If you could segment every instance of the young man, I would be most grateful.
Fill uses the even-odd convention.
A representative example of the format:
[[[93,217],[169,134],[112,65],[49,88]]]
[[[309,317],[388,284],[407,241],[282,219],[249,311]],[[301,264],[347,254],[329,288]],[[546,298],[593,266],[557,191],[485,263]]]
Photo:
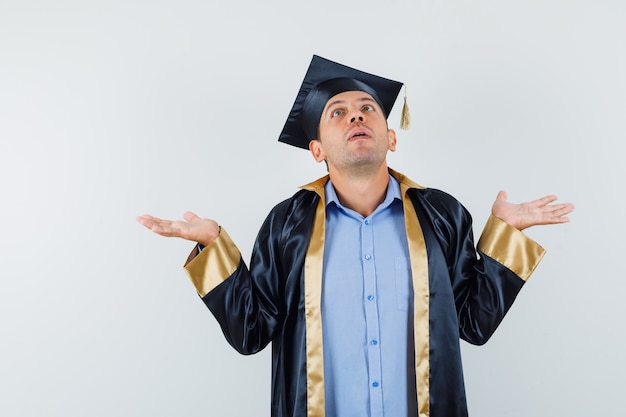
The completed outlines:
[[[396,148],[396,133],[387,127],[387,117],[403,85],[314,56],[279,141],[310,150],[315,160],[327,164],[329,175],[305,186],[292,197],[278,204],[270,213],[256,238],[249,270],[225,230],[214,221],[185,212],[185,221],[161,220],[145,214],[138,221],[160,235],[181,237],[198,243],[184,267],[204,302],[216,317],[229,343],[242,354],[256,353],[272,341],[272,417],[416,416],[451,417],[467,415],[459,339],[478,344],[487,342],[544,254],[544,250],[520,231],[529,226],[567,222],[572,204],[550,204],[557,199],[551,195],[522,205],[508,203],[503,192],[498,195],[476,252],[470,215],[459,202],[444,192],[423,187],[387,167],[386,154]]]

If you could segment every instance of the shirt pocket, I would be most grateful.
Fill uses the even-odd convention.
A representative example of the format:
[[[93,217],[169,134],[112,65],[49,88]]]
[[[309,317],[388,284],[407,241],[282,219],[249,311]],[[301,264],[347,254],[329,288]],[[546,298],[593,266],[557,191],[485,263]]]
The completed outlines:
[[[410,258],[406,257],[395,257],[395,281],[396,291],[397,309],[404,311],[408,311],[412,297],[412,284],[411,275]]]

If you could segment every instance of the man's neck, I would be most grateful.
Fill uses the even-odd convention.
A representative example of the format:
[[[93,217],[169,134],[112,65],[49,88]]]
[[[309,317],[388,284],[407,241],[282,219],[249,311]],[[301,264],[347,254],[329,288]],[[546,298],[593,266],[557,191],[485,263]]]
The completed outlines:
[[[382,164],[379,170],[368,175],[348,175],[345,173],[332,170],[329,173],[333,186],[342,205],[355,211],[365,217],[369,216],[380,204],[385,198],[389,180],[389,174],[386,164]]]

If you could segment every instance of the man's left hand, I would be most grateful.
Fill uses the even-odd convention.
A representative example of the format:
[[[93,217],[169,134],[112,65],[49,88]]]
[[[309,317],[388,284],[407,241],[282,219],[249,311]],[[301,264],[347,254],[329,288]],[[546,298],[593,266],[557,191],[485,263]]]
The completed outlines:
[[[537,225],[555,224],[566,223],[571,220],[566,216],[574,210],[574,205],[570,203],[549,204],[557,200],[557,196],[553,195],[546,196],[529,202],[518,204],[509,203],[507,200],[507,195],[505,191],[500,191],[492,207],[492,214],[512,226],[520,230]]]

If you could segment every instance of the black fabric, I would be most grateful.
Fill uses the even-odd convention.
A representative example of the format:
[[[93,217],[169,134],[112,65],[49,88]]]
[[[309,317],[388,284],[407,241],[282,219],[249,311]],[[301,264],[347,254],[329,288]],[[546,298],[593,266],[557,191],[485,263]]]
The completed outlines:
[[[242,354],[255,354],[272,341],[272,417],[303,417],[307,415],[307,392],[303,268],[319,195],[311,191],[300,191],[291,198],[279,204],[272,210],[261,228],[254,246],[249,271],[243,261],[232,275],[202,299],[215,316],[230,344]],[[435,417],[466,417],[467,410],[459,343],[460,338],[475,344],[485,343],[496,329],[525,281],[488,256],[477,257],[472,234],[472,219],[466,209],[450,195],[434,189],[410,189],[409,194],[424,233],[428,256],[430,299],[430,416]]]

